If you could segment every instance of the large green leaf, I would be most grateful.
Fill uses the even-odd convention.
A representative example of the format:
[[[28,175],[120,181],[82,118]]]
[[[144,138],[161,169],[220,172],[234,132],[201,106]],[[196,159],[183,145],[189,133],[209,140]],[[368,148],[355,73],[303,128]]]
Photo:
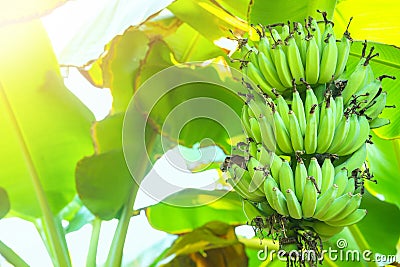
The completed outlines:
[[[165,36],[164,41],[168,44],[169,48],[173,51],[175,57],[178,62],[183,62],[200,61],[212,58],[223,55],[223,51],[212,43],[209,39],[206,38],[186,23],[182,23],[176,31],[175,33],[168,36]]]
[[[80,161],[77,167],[76,177],[77,189],[80,198],[86,207],[93,213],[102,219],[107,220],[114,218],[126,201],[132,186],[137,186],[132,179],[128,169],[125,164],[123,154],[121,150],[113,150],[115,151],[106,152],[102,154],[91,156]]]
[[[0,27],[11,24],[21,23],[40,18],[40,17],[50,13],[56,8],[64,4],[67,0],[31,0],[27,1],[25,0],[18,0],[16,1],[1,1],[0,6]]]
[[[90,136],[90,127],[93,120],[93,115],[64,85],[57,63],[46,34],[39,21],[28,22],[0,28],[0,34],[2,41],[2,48],[0,52],[0,80],[1,84],[0,93],[0,119],[1,129],[0,148],[2,146],[0,176],[0,185],[6,189],[10,198],[12,213],[31,218],[40,217],[42,213],[39,207],[37,197],[46,198],[54,214],[71,201],[75,194],[74,169],[78,160],[84,156],[89,155],[93,152],[92,142]]]
[[[370,42],[369,43],[369,47],[375,46],[375,52],[379,52],[379,57],[373,59],[370,63],[373,69],[375,77],[378,77],[383,74],[392,75],[400,78],[400,66],[399,62],[400,54],[400,49],[394,46]],[[374,130],[377,135],[386,139],[400,138],[400,114],[396,108],[386,108],[380,116],[390,119],[391,123],[387,126]],[[382,83],[383,90],[388,92],[387,105],[396,105],[396,107],[400,107],[400,84],[399,80],[384,79]],[[353,65],[361,58],[362,42],[354,42],[351,48],[351,52],[348,64]]]
[[[400,37],[398,33],[400,30],[400,26],[398,16],[400,5],[399,1],[395,0],[376,1],[372,0],[345,0],[341,1],[338,1],[335,11],[334,17],[335,27],[342,33],[346,26],[350,17],[354,17],[350,30],[352,37],[357,40],[363,40],[365,39],[377,42],[400,46]]]
[[[133,81],[141,62],[145,56],[148,49],[148,44],[149,40],[144,33],[133,28],[129,28],[124,35],[115,37],[111,43],[107,47],[107,54],[94,62],[88,71],[82,70],[81,71],[95,86],[110,88],[113,96],[113,112],[118,113],[125,110],[134,92]]]
[[[173,0],[150,1],[109,0],[96,2],[78,1],[74,3],[69,3],[57,10],[45,20],[50,37],[54,42],[56,53],[60,63],[65,65],[84,66],[87,62],[97,59],[103,52],[104,46],[112,40],[116,35],[120,35],[131,26],[138,26],[170,4]],[[75,23],[65,23],[65,18],[70,18]],[[60,33],[66,33],[63,38],[59,38]],[[80,12],[80,10],[85,10],[85,12]],[[65,41],[60,43],[60,39]]]
[[[367,145],[368,154],[367,159],[375,179],[379,182],[376,184],[366,182],[366,186],[372,194],[387,202],[395,204],[400,208],[400,197],[398,192],[400,180],[399,171],[400,173],[400,144],[399,140],[384,140],[374,135],[372,139],[374,143],[373,145]]]
[[[210,221],[218,220],[233,225],[245,224],[247,220],[242,210],[241,198],[234,192],[230,192],[218,190],[214,191],[207,191],[195,189],[186,189],[169,196],[161,202],[146,209],[146,214],[150,223],[153,228],[170,233],[177,234],[188,232]]]
[[[171,247],[165,256],[165,260],[170,260],[169,262],[161,265],[165,267],[182,266],[199,266],[210,267],[214,266],[227,267],[229,266],[234,267],[247,266],[248,260],[244,250],[244,245],[239,242],[235,234],[233,226],[217,221],[213,221],[206,224],[178,238]],[[170,261],[171,256],[174,258]]]
[[[151,246],[141,253],[131,262],[125,265],[128,267],[140,267],[145,266],[154,267],[158,266],[158,264],[164,257],[170,248],[172,243],[177,237],[173,235],[168,235],[160,241]]]
[[[9,212],[10,208],[9,198],[7,192],[3,189],[5,188],[0,187],[0,219],[2,218]]]
[[[322,10],[327,12],[329,17],[331,18],[336,4],[336,0],[330,0],[316,1],[312,0],[302,1],[296,1],[284,0],[280,1],[264,0],[255,0],[250,2],[248,14],[248,21],[253,24],[259,24],[257,23],[268,24],[286,22],[287,20],[302,22],[309,16],[322,19],[321,15],[317,13],[317,10]]]
[[[227,0],[217,0],[213,3],[217,3],[229,13],[240,18],[244,20],[247,20],[247,11],[250,0],[237,0],[233,1]]]
[[[187,23],[205,37],[212,41],[216,41],[223,37],[229,36],[229,29],[241,34],[249,29],[247,23],[230,14],[222,7],[214,1],[206,0],[178,0],[168,6],[168,9],[173,12],[176,17]]]
[[[366,242],[369,244],[369,248],[375,253],[379,253],[385,255],[391,255],[396,254],[396,245],[400,236],[400,229],[396,222],[400,220],[400,209],[394,205],[380,200],[368,193],[363,195],[361,207],[367,209],[368,213],[366,217],[360,222],[357,225]],[[377,226],[379,227],[379,231],[371,231]]]

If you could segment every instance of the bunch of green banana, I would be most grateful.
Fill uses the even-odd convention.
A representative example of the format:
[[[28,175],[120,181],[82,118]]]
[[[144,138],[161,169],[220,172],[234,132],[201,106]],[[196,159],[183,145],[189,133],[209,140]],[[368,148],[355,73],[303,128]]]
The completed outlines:
[[[299,151],[303,151],[307,154],[312,154],[316,153],[321,154],[328,153],[340,156],[350,155],[360,148],[369,138],[370,128],[367,116],[358,116],[356,111],[351,109],[343,110],[343,96],[332,97],[330,92],[326,90],[324,100],[319,104],[313,89],[307,83],[305,101],[303,101],[295,85],[292,94],[292,100],[290,105],[285,101],[282,95],[273,90],[276,97],[275,101],[268,99],[257,102],[255,97],[249,99],[243,108],[242,115],[242,120],[245,130],[246,135],[258,144],[264,145],[268,150],[273,151],[280,155],[293,155]]]
[[[304,229],[311,229],[325,240],[340,232],[345,226],[352,225],[363,219],[367,211],[360,208],[363,191],[358,173],[366,170],[367,143],[371,143],[370,129],[380,127],[389,123],[388,119],[378,117],[386,106],[387,94],[382,88],[382,80],[386,78],[396,79],[388,75],[375,76],[369,61],[378,55],[373,47],[366,54],[367,42],[364,43],[361,58],[353,69],[346,66],[349,56],[352,40],[348,30],[351,19],[341,39],[336,41],[332,22],[328,20],[325,12],[320,12],[323,17],[323,23],[317,23],[316,19],[310,17],[303,23],[282,23],[255,27],[260,39],[255,41],[241,39],[240,46],[242,56],[242,70],[249,80],[246,84],[247,93],[239,93],[245,98],[241,118],[246,140],[238,144],[235,154],[227,158],[223,169],[229,172],[228,182],[243,199],[243,209],[250,222],[257,217],[264,218],[274,215],[284,216],[295,226]]]
[[[343,227],[359,222],[365,215],[367,211],[359,209],[362,196],[356,187],[355,180],[343,165],[340,169],[334,167],[331,158],[326,158],[320,165],[315,157],[307,164],[299,156],[294,165],[273,153],[269,152],[262,146],[257,149],[257,156],[248,158],[244,157],[231,163],[228,169],[231,177],[228,181],[243,199],[257,204],[250,206],[248,204],[243,207],[249,218],[254,215],[259,216],[268,216],[275,213],[292,218],[301,222],[305,221],[309,222],[309,226],[313,228],[312,224],[316,224],[315,231],[323,237],[327,238],[340,231]]]
[[[273,88],[282,93],[292,86],[292,80],[301,85],[301,79],[306,80],[310,84],[321,84],[329,82],[333,76],[337,78],[342,74],[345,68],[349,54],[352,40],[347,28],[340,42],[337,42],[333,29],[333,23],[328,20],[325,12],[321,12],[323,16],[325,24],[325,29],[322,33],[315,19],[310,17],[304,24],[297,22],[285,24],[281,23],[265,26],[261,25],[255,28],[259,35],[259,40],[253,42],[254,46],[240,43],[241,54],[246,62],[244,69],[247,75],[258,84],[263,91],[273,97],[271,93]],[[277,27],[281,27],[281,32],[278,32]]]

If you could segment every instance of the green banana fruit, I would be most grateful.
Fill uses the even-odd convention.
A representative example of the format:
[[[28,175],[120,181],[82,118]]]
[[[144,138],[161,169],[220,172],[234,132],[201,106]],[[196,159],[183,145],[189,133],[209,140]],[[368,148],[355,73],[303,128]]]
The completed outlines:
[[[317,196],[318,194],[314,184],[312,180],[315,177],[307,177],[307,180],[304,188],[303,199],[301,203],[302,210],[304,219],[305,218],[311,218],[314,214],[316,208],[317,200]]]
[[[325,158],[324,163],[323,163],[321,168],[322,174],[322,182],[320,192],[321,190],[321,194],[323,194],[333,185],[335,176],[335,172],[334,167],[330,159],[329,158]]]
[[[365,209],[358,209],[345,218],[341,220],[335,221],[326,221],[326,223],[332,226],[341,227],[352,225],[357,223],[363,219],[366,215],[367,214],[367,210]]]
[[[301,201],[303,200],[303,194],[308,175],[306,166],[301,158],[298,158],[295,171],[295,193],[298,200]]]
[[[328,209],[332,204],[335,199],[336,199],[338,188],[336,184],[333,184],[328,190],[317,199],[317,204],[313,218],[315,218],[321,220],[322,217],[327,213]]]
[[[286,200],[289,214],[292,218],[297,219],[301,219],[303,215],[302,214],[302,209],[300,203],[292,189],[287,189],[286,192]]]
[[[289,130],[291,138],[292,148],[293,146],[294,151],[302,151],[304,148],[304,143],[303,136],[301,132],[300,126],[296,116],[293,111],[289,111],[289,116],[290,126]]]
[[[289,189],[293,190],[295,189],[295,185],[293,172],[288,161],[283,161],[281,168],[279,172],[279,183],[280,187],[279,188],[284,192],[285,192]]]

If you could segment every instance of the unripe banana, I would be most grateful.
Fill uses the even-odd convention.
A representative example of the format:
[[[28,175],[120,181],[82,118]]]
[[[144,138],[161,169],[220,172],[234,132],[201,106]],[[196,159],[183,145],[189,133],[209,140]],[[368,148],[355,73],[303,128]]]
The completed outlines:
[[[332,78],[335,73],[337,63],[338,53],[338,49],[336,45],[336,40],[335,36],[333,32],[332,26],[329,22],[326,26],[327,27],[325,31],[327,32],[327,40],[322,40],[327,44],[323,44],[323,48],[322,53],[320,67],[321,65],[320,73],[318,81],[320,83],[326,83],[332,80]]]
[[[341,120],[344,114],[344,108],[343,97],[340,95],[335,98],[335,115],[336,113],[335,123],[338,124]]]
[[[318,141],[318,125],[317,112],[314,108],[318,106],[316,105],[309,111],[308,116],[305,135],[304,140],[304,144],[305,150],[307,154],[312,154],[316,152]]]
[[[261,202],[257,203],[257,207],[263,214],[267,214],[267,216],[269,216],[277,212],[271,207],[267,201],[263,201],[265,202]]]
[[[346,167],[349,172],[353,171],[354,169],[358,168],[363,165],[363,164],[366,160],[367,154],[366,148],[366,144],[364,143],[360,148],[349,157],[346,161],[339,165],[335,167],[335,171],[336,173],[344,167]]]
[[[286,192],[286,197],[287,205],[289,213],[290,216],[295,219],[301,219],[303,215],[302,214],[302,209],[300,203],[292,189],[287,189]]]
[[[326,223],[332,226],[340,227],[341,226],[347,226],[355,224],[362,220],[366,215],[367,214],[367,210],[365,209],[357,209],[357,210],[345,218],[341,220],[335,221],[326,221]]]
[[[282,41],[286,41],[289,38],[290,34],[290,28],[288,24],[284,24],[282,27],[282,30],[280,36]],[[287,52],[286,49],[285,52]]]
[[[332,96],[331,95],[330,100],[331,106],[333,115],[334,127],[333,126],[334,130],[336,127],[336,123],[338,123],[338,121],[336,121],[336,115],[337,117],[336,108],[336,103]]]
[[[232,186],[243,198],[248,199],[252,201],[258,202],[262,201],[265,197],[264,191],[260,190],[260,186],[253,190],[254,186],[251,185],[252,181],[252,177],[248,171],[235,164],[233,164],[229,170],[230,173],[233,178],[234,179],[228,179],[228,181]]]
[[[267,37],[263,36],[264,37],[261,37],[259,42],[258,45],[258,49],[259,53],[261,53],[271,62],[273,62],[271,57],[271,53],[270,48],[271,46],[269,41]],[[259,60],[260,62],[262,61],[260,60]]]
[[[304,136],[306,128],[306,119],[305,115],[304,106],[303,102],[297,89],[295,84],[292,85],[294,85],[293,92],[292,109],[298,120],[300,127],[302,135],[303,136]]]
[[[336,199],[338,188],[336,184],[333,184],[328,190],[317,199],[317,204],[313,218],[315,218],[321,220],[322,216],[324,216],[327,212],[328,208],[333,202]]]
[[[306,36],[301,23],[294,23],[295,31],[295,35],[294,35],[296,43],[299,49],[303,66],[307,65],[306,64],[306,60],[307,46]]]
[[[358,116],[358,121],[360,128],[360,129],[358,137],[354,143],[352,148],[350,148],[348,152],[345,154],[349,154],[353,153],[361,147],[367,140],[369,136],[370,132],[369,122],[365,116]],[[339,157],[341,154],[338,153]]]
[[[252,136],[256,142],[257,143],[261,143],[262,139],[261,138],[261,134],[259,124],[256,118],[250,118],[249,120]]]
[[[319,221],[315,221],[309,225],[320,235],[330,237],[337,234],[343,230],[343,227],[339,227],[331,226],[323,222]]]
[[[372,82],[368,83],[356,93],[357,98],[357,102],[359,103],[360,110],[368,106],[375,98],[381,87],[381,82],[378,77],[378,79],[374,79]]]
[[[373,105],[373,101],[378,97],[382,90],[382,80],[386,78],[389,78],[395,81],[396,77],[387,75],[381,75],[381,76],[373,80],[365,85],[361,90],[357,92],[357,100],[359,104],[359,108],[362,110],[372,105]]]
[[[290,127],[289,118],[288,111],[289,113],[289,108],[287,103],[283,96],[279,94],[276,94],[276,100],[275,98],[277,109],[284,123],[286,128],[289,129]]]
[[[314,179],[314,177],[307,177],[307,180],[304,189],[303,199],[301,203],[302,210],[304,219],[305,218],[311,218],[314,214],[317,202],[317,191],[313,182],[312,183],[312,179]]]
[[[303,194],[308,175],[306,167],[302,159],[300,157],[297,161],[295,172],[295,192],[297,199],[301,202],[303,199]]]
[[[294,190],[295,188],[294,177],[293,172],[288,161],[283,161],[281,168],[279,172],[279,181],[280,189],[284,192],[285,192],[289,189]]]
[[[274,156],[271,168],[271,173],[275,180],[278,182],[279,177],[279,173],[282,165],[283,164],[283,160],[278,156],[274,153]]]
[[[272,97],[273,96],[271,84],[270,86],[267,81],[265,81],[264,77],[262,74],[254,64],[255,63],[250,62],[247,64],[246,73],[247,75],[254,83],[259,85],[263,92],[267,94]]]
[[[390,124],[390,120],[386,118],[378,118],[380,117],[373,119],[375,120],[370,121],[370,129],[374,129],[382,127],[387,125]]]
[[[312,159],[311,157],[310,163],[308,169],[308,176],[310,176],[314,177],[314,178],[319,190],[321,189],[322,181],[322,171],[320,167],[316,158],[314,156]]]
[[[332,153],[337,153],[338,150],[342,147],[345,142],[349,132],[350,126],[350,119],[346,116],[342,116],[340,121],[339,122],[337,128],[336,126],[334,137],[332,141],[331,145],[327,151],[327,152]]]
[[[273,46],[278,44],[282,44],[283,39],[284,40],[278,32],[277,30],[272,28],[271,30],[270,28],[271,38],[273,39],[274,43],[272,46],[273,48]],[[276,65],[276,62],[275,63]]]
[[[273,205],[276,211],[280,214],[285,216],[289,216],[286,199],[284,195],[279,189],[278,187],[274,187],[272,190],[273,194],[272,193],[273,201]]]
[[[350,201],[353,195],[351,193],[347,193],[335,199],[332,203],[328,208],[326,213],[321,218],[322,221],[325,221],[333,219],[336,216],[345,209],[347,205]]]
[[[269,116],[273,113],[272,112],[270,108],[269,105],[266,104],[265,100],[261,98],[262,97],[257,94],[254,94],[247,102],[249,115],[252,117],[257,118],[261,116]]]
[[[323,194],[333,185],[335,176],[335,172],[334,167],[330,159],[329,158],[325,158],[324,163],[323,163],[321,168],[322,174],[322,184],[320,189],[321,193],[322,194]]]
[[[292,34],[288,38],[286,47],[287,53],[287,58],[292,76],[298,84],[301,83],[301,79],[305,78],[304,68],[303,66],[300,51]]]
[[[248,145],[248,151],[249,155],[253,157],[257,157],[257,155],[258,151],[256,142],[253,140],[252,140],[248,143],[249,147]]]
[[[289,130],[291,138],[292,148],[293,146],[294,151],[303,151],[304,147],[304,142],[302,133],[300,127],[299,123],[296,116],[293,111],[289,111],[289,116],[290,126]]]
[[[248,221],[251,222],[254,218],[259,217],[266,217],[272,214],[273,213],[265,213],[265,212],[261,210],[249,201],[244,199],[242,199],[242,208],[245,215]]]
[[[319,48],[319,51],[322,51],[322,42],[323,42],[322,38],[322,34],[316,20],[313,18],[309,17],[309,21],[311,28],[313,34],[317,44]]]
[[[347,186],[349,178],[348,177],[348,173],[346,168],[342,168],[342,169],[338,171],[334,178],[334,185],[335,183],[338,187],[338,190],[337,195],[339,196],[343,195],[343,193],[345,190]]]
[[[275,64],[276,70],[280,79],[281,83],[287,88],[291,87],[292,83],[292,78],[288,64],[286,56],[281,44],[277,43],[277,44],[273,46],[271,50],[271,54]]]
[[[227,181],[235,190],[242,198],[247,199],[251,201],[257,202],[264,201],[262,200],[266,198],[265,197],[252,194],[247,191],[246,186],[239,182],[234,181],[232,178],[228,178]]]
[[[335,78],[337,78],[344,72],[346,65],[349,56],[352,39],[348,30],[349,27],[352,19],[351,17],[350,20],[344,33],[340,41],[337,45],[338,49],[338,55],[337,64],[335,72]]]
[[[388,92],[382,92],[374,101],[373,99],[374,104],[365,111],[365,114],[372,120],[378,117],[382,112],[386,105],[387,93]]]
[[[248,191],[252,193],[258,190],[264,193],[263,190],[263,186],[265,178],[265,173],[263,169],[263,165],[257,160],[255,158],[251,157],[248,162],[247,167],[249,173],[251,178]]]
[[[350,178],[349,177],[348,182],[345,189],[343,193],[346,194],[346,193],[350,193],[354,194],[355,192],[355,180],[354,178]]]
[[[277,72],[271,58],[268,58],[263,52],[259,52],[258,56],[259,64],[261,72],[265,79],[272,87],[277,89],[279,91],[283,91],[286,89],[281,83]]]
[[[335,114],[333,114],[333,111],[331,106],[331,102],[329,98],[325,100],[327,101],[322,104],[326,107],[321,110],[320,119],[318,130],[318,138],[317,153],[323,153],[327,151],[331,144],[334,136],[335,128]]]
[[[352,96],[362,88],[364,84],[367,71],[367,66],[363,64],[367,63],[368,66],[368,63],[363,57],[357,65],[355,69],[350,75],[347,80],[347,84],[342,93],[344,102],[344,104],[347,104]]]
[[[250,118],[248,112],[248,107],[247,105],[243,105],[242,109],[241,118],[241,122],[244,130],[247,137],[250,137],[252,135],[251,130],[251,129],[249,121]]]
[[[288,130],[285,126],[285,125],[279,113],[276,111],[274,106],[273,107],[273,114],[275,126],[276,134],[276,138],[277,144],[280,150],[284,152],[289,154],[293,152],[293,148],[292,147]],[[274,105],[273,103],[271,104]]]
[[[276,210],[273,200],[274,198],[273,193],[273,189],[274,187],[278,187],[278,185],[274,179],[271,175],[268,175],[265,181],[264,182],[264,190],[265,196],[269,204],[272,208]]]
[[[316,38],[311,36],[308,41],[307,43],[306,62],[305,67],[305,71],[306,81],[311,84],[315,84],[318,82],[320,70],[320,52],[319,47],[317,43]]]
[[[276,139],[273,122],[272,121],[268,121],[266,117],[262,116],[258,118],[259,128],[261,136],[261,142],[271,151],[275,151],[276,149]]]
[[[350,117],[350,122],[348,134],[342,146],[336,152],[336,154],[340,156],[349,154],[349,152],[357,142],[359,137],[360,131],[360,125],[358,120],[358,116],[356,114],[352,114]]]
[[[316,120],[318,124],[319,122],[319,110],[318,101],[313,89],[312,88],[312,87],[307,84],[306,85],[306,98],[304,106],[304,108],[306,116],[306,124],[308,124],[308,122],[310,115],[311,109],[314,108],[315,110]]]
[[[355,194],[357,195],[352,195],[351,199],[347,204],[343,210],[333,218],[328,221],[336,221],[341,220],[347,217],[359,208],[360,204],[361,204],[362,196],[361,194]]]

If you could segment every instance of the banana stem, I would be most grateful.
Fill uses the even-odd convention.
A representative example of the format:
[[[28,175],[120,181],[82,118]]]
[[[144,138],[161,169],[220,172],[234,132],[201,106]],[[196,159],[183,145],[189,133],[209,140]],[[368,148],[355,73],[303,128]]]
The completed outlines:
[[[86,263],[86,267],[96,267],[96,261],[98,245],[99,238],[100,234],[102,220],[96,217],[93,221],[92,224],[92,230],[90,242],[87,259]]]
[[[123,208],[120,219],[118,223],[116,231],[112,242],[107,260],[105,266],[108,267],[121,266],[123,253],[123,249],[130,220],[133,207],[137,193],[138,189],[137,185],[133,185],[127,201]]]
[[[336,263],[329,258],[328,254],[324,254],[324,260],[323,264],[332,267],[339,267]]]
[[[22,267],[29,267],[29,265],[17,254],[9,247],[6,245],[1,241],[0,242],[0,255],[2,255],[5,259],[7,261],[11,264],[15,266]]]
[[[260,245],[260,240],[257,238],[248,239],[246,238],[238,238],[239,242],[243,243],[247,248],[255,250],[262,250],[266,248],[266,247],[270,250],[277,250],[279,249],[279,245],[278,241],[274,242],[273,240],[269,239],[263,239],[261,244]]]
[[[369,244],[368,244],[363,235],[356,224],[354,225],[348,226],[348,228],[350,231],[360,250],[361,251],[371,250],[370,249]],[[373,261],[369,261],[368,263],[367,261],[367,265],[371,267],[377,267],[378,265]],[[372,253],[373,258],[374,257],[374,253]]]

